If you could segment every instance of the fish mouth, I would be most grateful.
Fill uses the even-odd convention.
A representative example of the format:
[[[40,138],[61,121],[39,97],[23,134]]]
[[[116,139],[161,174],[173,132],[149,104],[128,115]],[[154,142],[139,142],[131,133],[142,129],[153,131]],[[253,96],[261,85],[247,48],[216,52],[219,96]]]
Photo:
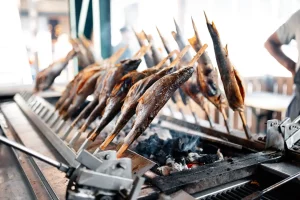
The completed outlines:
[[[131,59],[133,60],[128,60],[126,64],[127,68],[126,66],[126,70],[132,71],[130,70],[136,70],[140,64],[142,60],[140,59]]]

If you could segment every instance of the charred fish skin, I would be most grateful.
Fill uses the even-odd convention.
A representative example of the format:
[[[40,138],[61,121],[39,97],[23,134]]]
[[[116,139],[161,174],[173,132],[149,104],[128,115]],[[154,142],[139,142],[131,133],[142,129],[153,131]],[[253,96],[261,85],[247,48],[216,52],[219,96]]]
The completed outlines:
[[[96,137],[97,137],[106,125],[119,113],[124,102],[124,100],[128,92],[132,85],[134,85],[137,81],[142,79],[146,77],[145,76],[142,72],[133,71],[124,76],[119,83],[114,88],[109,98],[108,98],[104,112],[98,125],[94,132],[95,135],[96,133]]]
[[[94,92],[96,83],[97,80],[100,75],[103,74],[103,71],[99,71],[101,72],[98,72],[88,79],[81,88],[78,88],[75,96],[65,115],[63,117],[64,120],[66,120],[70,118],[70,117],[74,117],[76,110],[80,108],[88,96]]]
[[[117,83],[123,76],[131,71],[136,70],[141,62],[141,59],[127,59],[129,60],[125,60],[121,61],[118,67],[112,69],[108,71],[108,72],[105,76],[102,85],[102,87],[99,93],[99,100],[98,104],[92,112],[87,119],[85,124],[82,126],[81,130],[82,132],[86,130],[86,129],[97,117],[101,117],[101,114],[104,108],[105,108],[106,102],[110,95],[114,87]]]
[[[115,138],[135,113],[135,110],[138,104],[138,100],[146,91],[152,85],[158,80],[165,75],[173,71],[175,69],[173,68],[165,68],[159,72],[139,81],[131,87],[125,99],[121,109],[121,113],[116,123],[114,128],[111,133],[109,133],[107,137],[100,147],[103,151],[109,143]]]
[[[107,101],[107,105],[104,111],[104,113],[98,126],[95,130],[95,132],[90,137],[95,139],[105,127],[115,116],[115,115],[119,113],[124,102],[124,100],[131,87],[140,80],[141,80],[156,72],[161,69],[161,68],[167,59],[175,53],[176,52],[171,52],[167,57],[163,59],[155,66],[149,69],[147,69],[141,72],[133,71],[125,75],[121,80],[114,88],[111,94],[109,99]]]
[[[242,84],[242,82],[237,72],[234,68],[229,59],[227,45],[223,48],[219,34],[217,29],[214,23],[209,23],[209,22],[205,13],[204,13],[206,18],[207,26],[212,39],[215,53],[217,62],[221,77],[223,84],[224,82],[224,87],[225,93],[227,97],[229,105],[234,111],[243,111],[244,99],[245,95],[244,88]]]
[[[106,74],[107,74],[107,70],[105,70],[102,75],[98,77],[96,85],[96,88],[94,92],[94,97],[95,97],[82,111],[75,119],[72,123],[73,128],[81,119],[86,119],[89,115],[95,108],[98,105],[99,101],[98,97],[99,97],[102,86],[103,80]]]
[[[144,94],[139,100],[139,103],[136,109],[136,117],[135,122],[129,134],[125,137],[124,142],[122,146],[117,153],[119,157],[132,143],[137,137],[139,137],[152,121],[160,110],[166,103],[170,98],[175,91],[186,81],[191,77],[194,71],[194,67],[186,67],[171,74],[165,76],[158,81],[153,84]]]
[[[74,82],[74,78],[72,81],[67,84],[69,85],[67,85],[65,90],[63,92],[61,96],[55,105],[55,110],[58,110],[59,108],[63,103],[66,98],[67,98],[70,91],[73,86]]]
[[[218,86],[218,73],[214,66],[213,65],[209,56],[207,52],[204,52],[200,58],[198,59],[197,72],[197,78],[198,84],[200,88],[201,93],[222,112],[224,112],[221,110],[227,107],[227,102],[224,95],[221,91]],[[202,45],[198,32],[197,28],[193,19],[194,18],[191,18],[194,31],[194,37],[190,38],[189,41],[192,46],[196,52],[200,50],[202,46]]]

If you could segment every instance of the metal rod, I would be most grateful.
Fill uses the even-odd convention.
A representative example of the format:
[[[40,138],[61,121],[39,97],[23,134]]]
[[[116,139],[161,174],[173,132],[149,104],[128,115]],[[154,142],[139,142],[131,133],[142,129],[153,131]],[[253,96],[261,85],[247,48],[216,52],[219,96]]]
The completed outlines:
[[[246,122],[246,120],[244,112],[240,111],[238,111],[239,114],[242,121],[243,126],[245,133],[246,137],[248,138],[246,139],[251,139],[252,135],[251,137],[251,133],[250,130]]]
[[[267,188],[262,191],[263,193],[264,194],[272,190],[277,188],[278,187],[299,176],[300,176],[300,172],[295,173],[297,174],[292,175],[285,179],[284,179],[281,181]]]
[[[77,131],[70,141],[68,145],[68,146],[73,147],[76,142],[77,142],[80,137],[81,133],[80,129],[79,131]]]
[[[46,120],[45,122],[48,123],[53,116],[54,116],[55,112],[55,109],[49,116]]]
[[[41,119],[44,119],[47,114],[48,114],[49,110],[48,108],[45,108],[42,114],[41,115]]]
[[[243,200],[259,200],[261,197],[263,195],[270,191],[275,189],[284,184],[290,181],[299,176],[300,176],[300,172],[297,173],[288,177],[277,183],[276,183],[261,191],[258,191],[251,194],[242,199]]]
[[[37,113],[37,115],[40,115],[45,108],[43,105],[41,108]]]
[[[87,148],[92,141],[87,138],[86,140],[85,138],[85,140],[80,147],[77,152],[78,153]]]
[[[58,114],[55,119],[54,117],[54,119],[51,124],[50,127],[53,128],[58,121],[59,121],[60,117]]]
[[[64,120],[62,120],[57,127],[55,131],[57,134],[58,134],[65,124],[67,122]]]
[[[60,138],[63,140],[65,140],[68,136],[72,130],[73,128],[74,127],[70,125],[66,130],[62,137]]]
[[[14,148],[34,157],[50,165],[55,167],[60,170],[64,172],[67,172],[69,169],[70,168],[66,165],[50,158],[43,155],[26,147],[8,139],[2,136],[0,136],[0,141],[4,144]]]

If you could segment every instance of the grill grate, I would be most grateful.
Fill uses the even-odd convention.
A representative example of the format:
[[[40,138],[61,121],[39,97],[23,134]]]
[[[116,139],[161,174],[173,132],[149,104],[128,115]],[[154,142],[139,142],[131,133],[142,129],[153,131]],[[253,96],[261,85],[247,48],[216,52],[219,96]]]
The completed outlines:
[[[221,192],[217,194],[214,194],[200,199],[202,200],[239,200],[259,190],[258,189],[255,185],[252,185],[248,183],[245,184],[234,188],[232,188]],[[269,195],[265,195],[260,199],[265,200],[276,200],[275,198]]]

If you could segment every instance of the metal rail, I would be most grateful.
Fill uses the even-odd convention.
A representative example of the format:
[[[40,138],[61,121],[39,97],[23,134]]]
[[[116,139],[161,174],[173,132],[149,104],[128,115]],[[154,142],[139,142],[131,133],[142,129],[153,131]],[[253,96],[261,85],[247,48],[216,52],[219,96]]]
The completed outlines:
[[[49,141],[67,162],[71,167],[76,167],[79,163],[75,159],[77,153],[74,149],[67,145],[66,138],[61,138],[55,130],[57,129],[56,126],[61,121],[59,117],[55,112],[54,107],[49,103],[43,99],[37,96],[24,93],[23,96],[16,94],[14,98],[15,101],[25,114],[31,121],[41,132]],[[133,174],[137,175],[141,175],[153,167],[156,163],[139,155],[129,149],[124,155],[132,159],[132,164]],[[71,122],[66,121],[64,125],[70,126]],[[45,110],[44,112],[40,112],[41,109]],[[48,114],[44,114],[47,110]]]

